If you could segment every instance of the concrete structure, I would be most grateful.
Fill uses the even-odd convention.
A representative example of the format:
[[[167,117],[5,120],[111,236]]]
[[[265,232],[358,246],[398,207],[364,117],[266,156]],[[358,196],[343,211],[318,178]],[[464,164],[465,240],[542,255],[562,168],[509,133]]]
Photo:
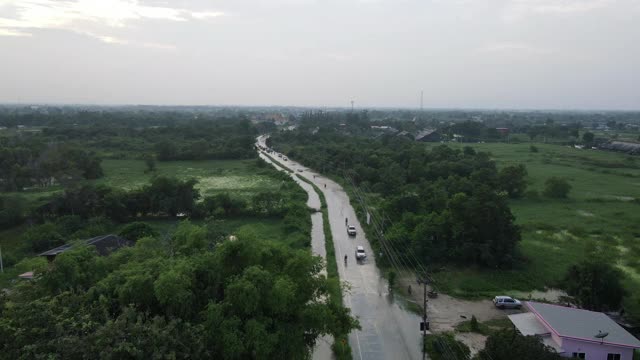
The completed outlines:
[[[510,319],[519,332],[526,336],[537,336],[545,344],[556,350],[563,357],[576,357],[581,359],[598,360],[632,360],[634,349],[640,348],[640,341],[633,336],[606,315],[602,313],[548,304],[532,302],[526,302],[525,306],[531,311],[527,313],[508,315]]]

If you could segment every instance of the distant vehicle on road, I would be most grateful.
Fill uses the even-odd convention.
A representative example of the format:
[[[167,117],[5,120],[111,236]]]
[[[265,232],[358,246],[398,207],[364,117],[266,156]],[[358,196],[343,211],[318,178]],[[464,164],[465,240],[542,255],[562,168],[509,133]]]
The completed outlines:
[[[363,246],[358,246],[356,247],[355,256],[356,260],[364,260],[367,256],[366,254]]]
[[[350,225],[350,226],[347,227],[347,232],[349,236],[356,236],[356,230],[355,226]]]
[[[281,158],[284,156],[282,154],[278,154],[278,157]]]
[[[520,309],[522,305],[520,301],[516,299],[514,299],[508,296],[496,296],[493,300],[495,306],[500,309]]]
[[[285,156],[284,158],[283,156],[283,160],[286,161],[289,159]]]
[[[298,172],[302,172],[305,170],[302,169],[298,169]]]

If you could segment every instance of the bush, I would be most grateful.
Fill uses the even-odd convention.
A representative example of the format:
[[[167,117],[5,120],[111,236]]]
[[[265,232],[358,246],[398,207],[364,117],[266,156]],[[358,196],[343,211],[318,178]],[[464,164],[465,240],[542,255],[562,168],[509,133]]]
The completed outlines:
[[[537,190],[530,190],[525,193],[525,197],[532,200],[536,200],[540,198],[539,193]]]
[[[51,223],[47,223],[29,228],[23,235],[23,241],[31,246],[32,250],[35,252],[42,252],[64,244],[65,240],[59,232],[55,224]]]
[[[477,332],[479,329],[479,324],[477,319],[474,314],[472,317],[470,321],[470,327],[473,332]]]
[[[120,231],[118,235],[124,238],[132,241],[136,241],[144,237],[153,237],[157,236],[157,232],[149,225],[143,222],[134,222],[124,226]]]
[[[537,153],[539,151],[537,147],[533,145],[530,145],[529,150],[530,148],[530,152],[535,153]]]
[[[341,336],[336,338],[335,338],[334,342],[331,347],[334,355],[335,355],[336,359],[341,360],[348,360],[352,359],[351,349],[348,343],[346,336]]]
[[[441,334],[437,334],[427,335],[424,340],[425,351],[429,356],[430,359],[435,360],[462,359],[468,359],[470,356],[470,350],[464,343],[457,341],[451,333],[443,333]]]
[[[550,177],[545,183],[544,195],[548,197],[555,198],[567,198],[569,193],[571,189],[571,185],[569,184],[567,180],[561,178],[555,177]]]
[[[569,268],[565,276],[563,284],[568,294],[575,297],[581,307],[591,310],[598,311],[614,311],[619,309],[626,292],[622,284],[624,277],[624,273],[616,267],[611,265],[604,259],[599,260],[595,259],[582,262]]]
[[[505,329],[492,334],[487,340],[485,347],[476,357],[477,360],[510,360],[514,359],[523,360],[559,360],[564,359],[552,349],[544,345],[538,337],[530,336],[523,336],[517,333],[512,329]]]
[[[20,224],[24,220],[24,216],[26,211],[26,202],[24,198],[20,196],[0,196],[0,229],[4,228],[8,228]]]

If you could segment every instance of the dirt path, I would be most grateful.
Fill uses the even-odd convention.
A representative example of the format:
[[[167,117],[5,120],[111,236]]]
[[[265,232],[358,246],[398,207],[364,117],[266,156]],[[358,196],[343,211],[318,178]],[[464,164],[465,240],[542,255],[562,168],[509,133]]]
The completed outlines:
[[[467,300],[455,298],[444,294],[439,294],[437,298],[428,299],[428,313],[431,333],[450,332],[455,331],[455,326],[464,321],[470,320],[473,315],[481,322],[492,320],[506,319],[508,315],[522,312],[525,310],[502,310],[495,308],[491,299],[477,300]],[[402,294],[421,308],[423,303],[423,287],[415,281],[414,277],[409,275],[400,277],[399,284]],[[486,336],[475,333],[456,333],[455,338],[469,346],[474,355],[483,348],[486,341]],[[540,291],[513,293],[508,293],[519,297],[523,301],[530,298],[537,299],[543,299],[554,302],[566,294],[559,290],[551,289],[544,292]],[[407,293],[410,284],[412,288],[411,294]]]

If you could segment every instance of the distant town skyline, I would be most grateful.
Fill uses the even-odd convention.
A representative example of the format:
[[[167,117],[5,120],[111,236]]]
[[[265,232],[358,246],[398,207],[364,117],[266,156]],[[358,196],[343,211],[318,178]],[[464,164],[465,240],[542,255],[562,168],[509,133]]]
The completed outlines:
[[[424,90],[424,109],[640,110],[640,45],[640,0],[253,0],[190,0],[174,1],[152,0],[0,0],[0,103],[47,104],[208,106],[281,106],[350,108],[353,99],[355,108],[420,108],[420,91]]]

